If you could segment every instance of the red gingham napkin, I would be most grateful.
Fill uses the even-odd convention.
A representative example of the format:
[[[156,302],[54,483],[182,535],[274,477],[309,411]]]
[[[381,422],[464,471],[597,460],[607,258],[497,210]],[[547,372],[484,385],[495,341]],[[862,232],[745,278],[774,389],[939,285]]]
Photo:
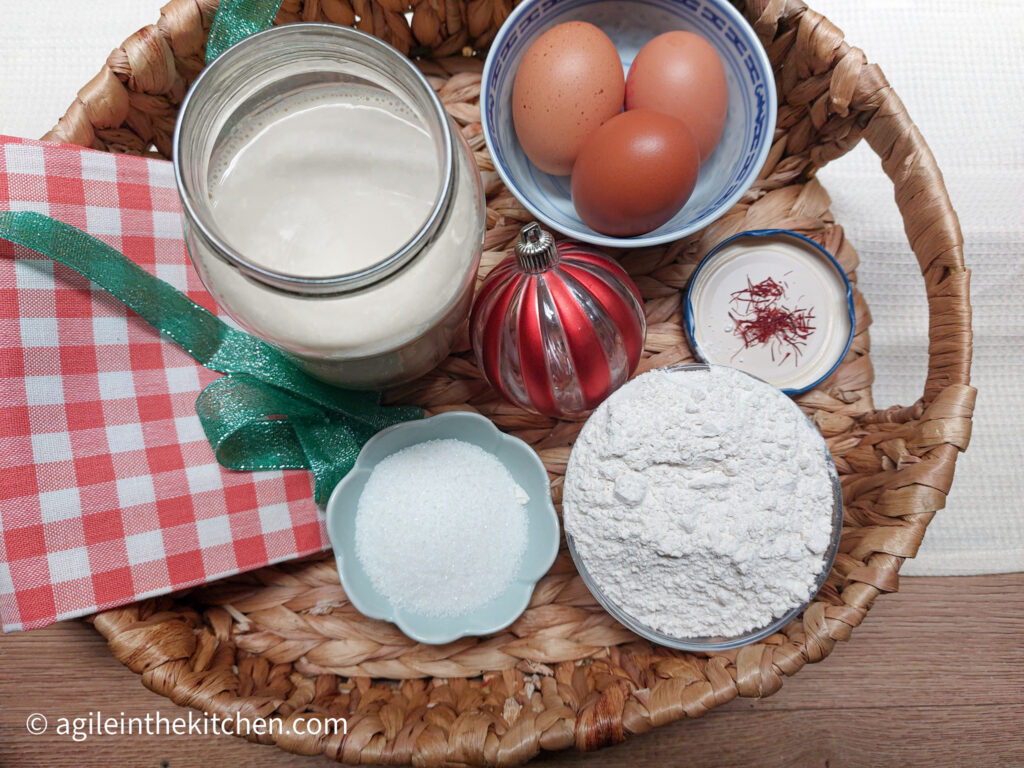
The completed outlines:
[[[329,546],[322,515],[313,502],[311,476],[305,471],[234,472],[218,466],[195,413],[195,398],[218,374],[204,368],[124,306],[75,272],[31,251],[0,240],[0,622],[4,631],[34,628],[318,551]],[[208,309],[216,308],[191,267],[182,237],[179,205],[171,163],[0,136],[0,210],[31,210],[56,218],[96,236]]]

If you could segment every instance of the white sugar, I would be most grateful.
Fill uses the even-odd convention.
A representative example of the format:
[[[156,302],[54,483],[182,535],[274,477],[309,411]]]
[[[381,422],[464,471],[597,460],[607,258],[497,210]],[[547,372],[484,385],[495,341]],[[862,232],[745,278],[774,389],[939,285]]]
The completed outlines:
[[[527,542],[526,494],[496,457],[477,446],[453,438],[419,443],[387,457],[374,468],[359,500],[356,515],[356,553],[376,589],[397,608],[428,616],[462,616],[490,602],[511,584],[519,570]]]

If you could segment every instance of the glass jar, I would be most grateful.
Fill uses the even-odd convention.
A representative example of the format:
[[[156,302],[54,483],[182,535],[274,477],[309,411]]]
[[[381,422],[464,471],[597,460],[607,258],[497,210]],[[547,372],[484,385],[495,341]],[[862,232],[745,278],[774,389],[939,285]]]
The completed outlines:
[[[444,359],[468,314],[485,233],[484,191],[472,153],[423,75],[404,55],[375,37],[344,27],[313,23],[285,25],[259,33],[231,48],[203,70],[182,103],[174,139],[174,169],[184,211],[185,240],[200,279],[222,309],[246,329],[291,355],[312,375],[340,386],[359,389],[385,387],[421,376]],[[212,189],[215,169],[229,167],[240,135],[291,99],[340,94],[377,94],[421,124],[436,155],[438,182],[434,199],[420,225],[402,245],[366,266],[332,274],[295,273],[239,250],[224,235]],[[344,264],[347,243],[388,231],[379,223],[355,239],[340,228],[328,249]],[[336,213],[331,200],[313,197],[300,203],[328,223]],[[374,139],[365,148],[367,173],[373,174]],[[379,152],[397,151],[381,144]]]

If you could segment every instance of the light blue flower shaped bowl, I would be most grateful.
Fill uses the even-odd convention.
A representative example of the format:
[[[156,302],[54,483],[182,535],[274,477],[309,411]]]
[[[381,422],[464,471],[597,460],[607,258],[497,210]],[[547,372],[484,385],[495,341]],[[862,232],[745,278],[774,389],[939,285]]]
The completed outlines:
[[[481,99],[483,133],[496,169],[509,190],[535,217],[567,236],[597,245],[629,248],[662,244],[689,235],[717,220],[747,191],[763,167],[773,140],[777,109],[776,87],[770,62],[753,29],[727,0],[522,0],[503,24],[490,47],[484,70]],[[629,238],[606,237],[584,225],[571,203],[570,176],[555,177],[541,172],[528,160],[515,135],[512,112],[512,92],[515,75],[526,49],[545,31],[563,21],[589,21],[602,29],[615,43],[626,71],[643,44],[665,31],[686,30],[698,33],[710,42],[724,63],[729,91],[729,109],[722,137],[713,155],[702,165],[696,188],[687,203],[669,222],[647,234]]]
[[[353,468],[334,490],[327,504],[327,526],[342,584],[350,601],[364,616],[393,622],[410,638],[425,644],[443,644],[468,635],[484,635],[499,631],[513,622],[527,607],[537,582],[554,563],[559,544],[559,523],[551,498],[549,477],[540,459],[530,446],[521,440],[500,432],[489,419],[471,412],[449,412],[418,421],[405,422],[379,432],[365,444]],[[527,546],[517,578],[502,594],[476,611],[456,617],[426,616],[395,608],[373,585],[355,551],[355,520],[358,501],[375,466],[386,457],[409,446],[436,439],[455,439],[477,445],[495,456],[530,497],[526,507],[528,517]]]

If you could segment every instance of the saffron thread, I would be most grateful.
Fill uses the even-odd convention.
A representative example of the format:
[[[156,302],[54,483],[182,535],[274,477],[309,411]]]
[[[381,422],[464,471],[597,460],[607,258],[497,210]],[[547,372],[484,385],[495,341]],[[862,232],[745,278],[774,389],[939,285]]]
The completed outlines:
[[[789,307],[785,304],[787,284],[769,277],[757,283],[753,283],[748,275],[747,287],[731,293],[730,303],[735,308],[728,313],[734,324],[733,332],[744,344],[733,357],[743,350],[758,346],[769,346],[772,361],[781,366],[791,358],[796,366],[809,337],[815,331],[813,308]]]

